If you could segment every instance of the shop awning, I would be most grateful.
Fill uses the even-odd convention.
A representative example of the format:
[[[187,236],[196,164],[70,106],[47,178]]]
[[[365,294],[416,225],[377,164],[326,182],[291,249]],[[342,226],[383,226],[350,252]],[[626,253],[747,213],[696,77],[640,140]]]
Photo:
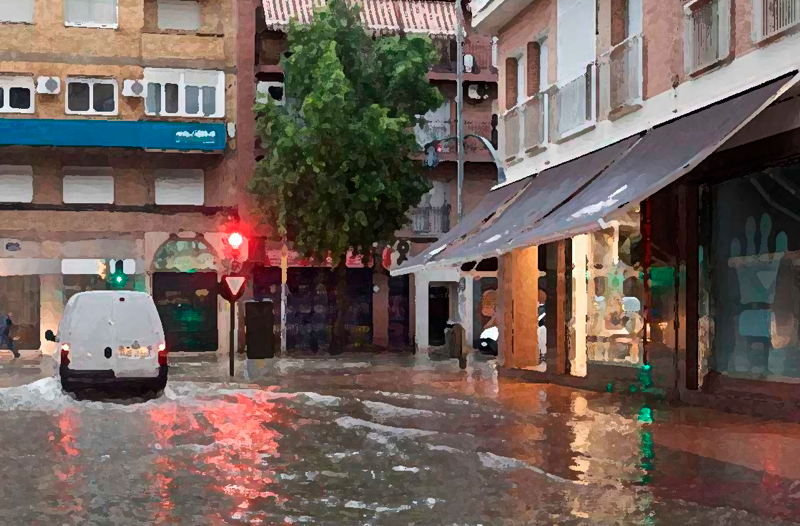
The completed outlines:
[[[403,31],[410,33],[422,33],[438,37],[454,37],[457,24],[455,8],[456,4],[452,2],[421,0],[351,0],[351,3],[359,3],[361,10],[361,22],[368,28],[379,33],[396,33]],[[310,24],[313,18],[313,11],[325,5],[325,0],[262,0],[268,30],[285,31],[292,19],[304,24]]]
[[[411,258],[400,267],[392,272],[393,275],[402,275],[415,272],[422,269],[429,262],[439,254],[451,243],[465,236],[479,227],[485,222],[490,220],[499,208],[503,206],[530,182],[530,179],[524,179],[505,186],[487,194],[481,202],[454,227],[421,253]]]
[[[515,248],[541,244],[570,237],[602,227],[608,216],[627,204],[641,201],[688,173],[779,96],[795,80],[785,77],[677,119],[593,153],[544,171],[534,177],[517,182],[531,181],[520,189],[505,210],[495,214],[490,220],[463,226],[459,235],[444,239],[419,256],[428,256],[422,261],[414,260],[415,268],[407,264],[391,273],[397,275],[417,271],[424,267],[451,265],[467,261],[475,261],[505,253]]]
[[[577,195],[544,219],[527,225],[502,248],[504,253],[515,248],[563,239],[603,227],[609,215],[630,203],[638,203],[674,182],[697,166],[747,123],[776,99],[792,81],[784,77],[747,92],[662,125],[647,132],[631,151],[593,181]]]
[[[531,182],[520,192],[511,205],[465,237],[452,243],[439,255],[438,260],[469,261],[482,259],[499,255],[496,248],[505,246],[525,225],[532,224],[544,217],[554,209],[568,199],[632,149],[640,139],[637,135],[600,150],[544,171],[534,177],[527,179]]]

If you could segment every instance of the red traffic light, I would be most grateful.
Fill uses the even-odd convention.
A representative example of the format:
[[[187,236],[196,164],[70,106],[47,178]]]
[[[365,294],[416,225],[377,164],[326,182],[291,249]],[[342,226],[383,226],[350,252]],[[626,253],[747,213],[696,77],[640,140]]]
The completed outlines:
[[[229,235],[228,239],[228,243],[234,250],[238,250],[244,241],[243,237],[239,232],[234,232]]]

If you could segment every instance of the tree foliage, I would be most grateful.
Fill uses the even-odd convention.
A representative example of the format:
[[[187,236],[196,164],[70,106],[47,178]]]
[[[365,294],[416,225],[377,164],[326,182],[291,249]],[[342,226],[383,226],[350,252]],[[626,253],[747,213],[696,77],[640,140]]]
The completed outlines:
[[[293,21],[288,31],[289,53],[282,60],[285,73],[284,105],[257,104],[257,128],[267,154],[258,164],[250,187],[263,220],[278,227],[276,232],[304,256],[322,260],[330,256],[336,266],[350,250],[367,257],[374,243],[391,244],[395,233],[408,222],[407,213],[431,187],[421,172],[421,164],[409,157],[418,147],[412,130],[418,116],[442,105],[442,95],[426,79],[426,74],[438,55],[427,36],[371,36],[360,22],[358,4],[351,7],[343,0],[330,0],[307,27]]]

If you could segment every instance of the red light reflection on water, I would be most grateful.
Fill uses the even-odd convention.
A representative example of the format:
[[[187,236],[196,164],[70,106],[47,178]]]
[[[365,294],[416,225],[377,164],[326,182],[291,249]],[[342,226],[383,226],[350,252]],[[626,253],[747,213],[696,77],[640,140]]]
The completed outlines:
[[[77,437],[80,430],[80,414],[74,409],[67,409],[58,415],[56,422],[57,433],[50,433],[48,438],[53,444],[54,475],[57,480],[56,485],[59,498],[56,510],[62,514],[75,514],[83,511],[80,485],[83,468],[78,463],[81,452],[77,446]]]
[[[267,516],[260,508],[270,499],[273,505],[280,505],[288,500],[270,489],[275,481],[275,473],[261,462],[264,457],[279,457],[277,440],[282,436],[268,425],[275,420],[275,404],[269,401],[268,393],[250,391],[245,394],[238,393],[215,399],[200,398],[200,405],[182,405],[173,401],[150,408],[149,413],[152,430],[159,456],[154,462],[153,492],[161,498],[161,505],[154,515],[153,523],[163,522],[173,513],[176,488],[172,483],[177,472],[187,472],[199,480],[195,487],[203,485],[208,500],[217,500],[223,497],[231,501],[227,512],[221,511],[215,513],[217,519],[226,523],[226,518],[241,519],[254,524],[262,523]]]

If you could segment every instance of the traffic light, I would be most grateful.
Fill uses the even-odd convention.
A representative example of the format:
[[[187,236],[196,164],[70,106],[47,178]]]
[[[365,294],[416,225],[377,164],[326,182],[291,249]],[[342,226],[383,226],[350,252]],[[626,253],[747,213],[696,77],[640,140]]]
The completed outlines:
[[[107,280],[111,288],[123,288],[127,285],[128,277],[124,272],[123,267],[123,260],[112,260],[111,265],[110,272]]]

